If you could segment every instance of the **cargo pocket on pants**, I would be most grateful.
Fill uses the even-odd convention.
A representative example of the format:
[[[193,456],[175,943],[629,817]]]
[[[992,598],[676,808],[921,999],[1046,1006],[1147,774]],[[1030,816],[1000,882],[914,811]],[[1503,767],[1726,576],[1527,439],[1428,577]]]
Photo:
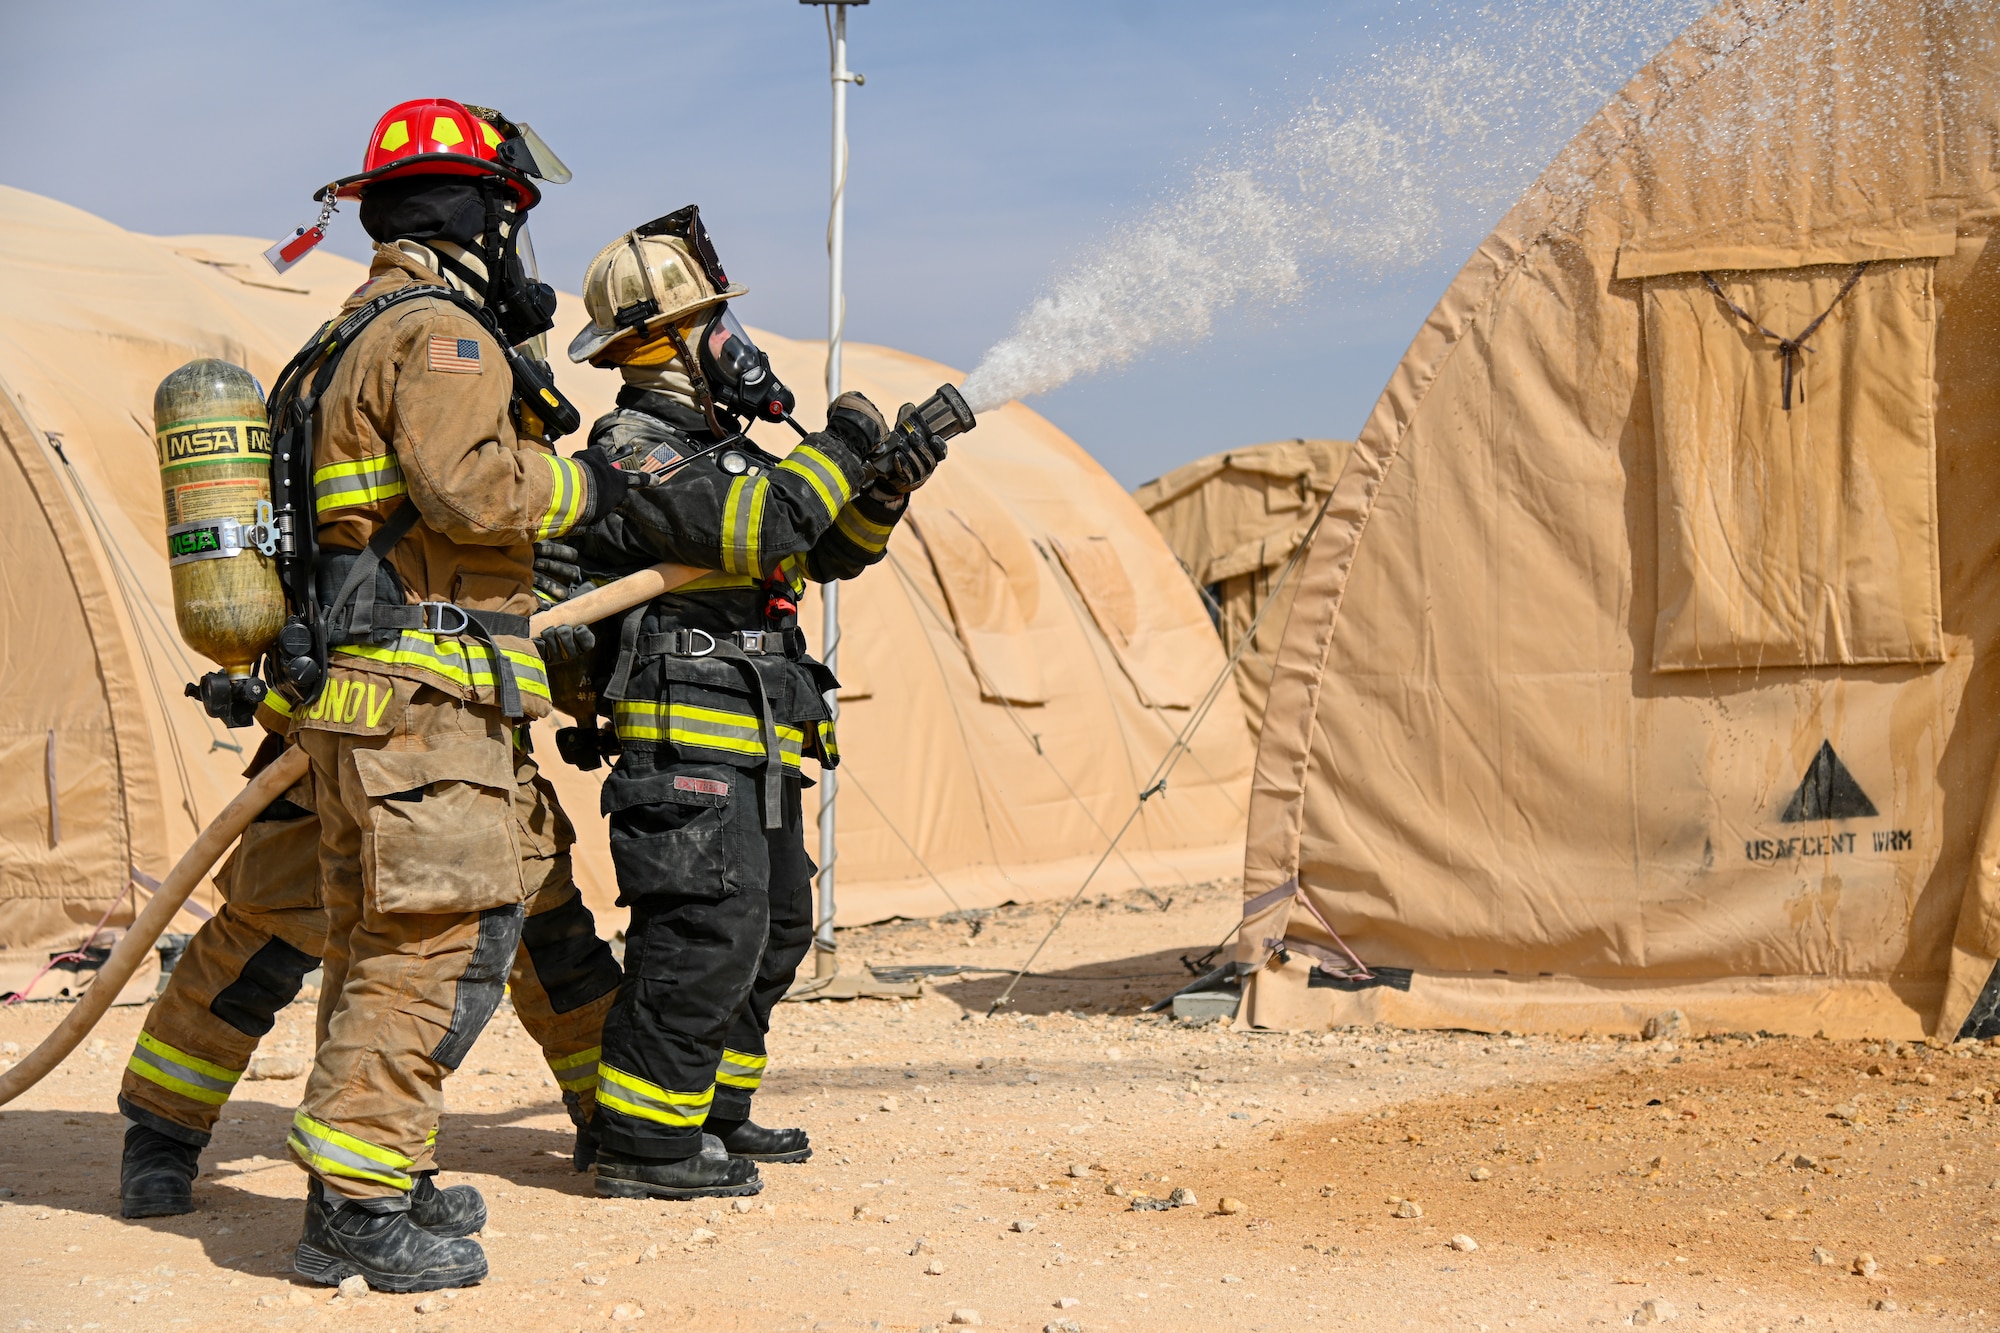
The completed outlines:
[[[520,903],[524,896],[513,807],[513,765],[506,745],[474,743],[424,751],[355,750],[351,753],[370,806],[361,852],[370,908],[393,913],[467,912]]]
[[[614,773],[606,779],[601,805],[609,820],[610,848],[623,906],[649,893],[713,900],[725,898],[751,882],[750,856],[762,853],[763,838],[741,827],[746,805],[754,806],[754,785],[746,775],[726,766],[703,765],[637,775]]]

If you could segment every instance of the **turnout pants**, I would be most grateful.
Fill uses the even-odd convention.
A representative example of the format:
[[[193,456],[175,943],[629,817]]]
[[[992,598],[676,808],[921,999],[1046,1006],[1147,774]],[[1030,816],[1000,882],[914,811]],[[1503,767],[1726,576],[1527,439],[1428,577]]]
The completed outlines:
[[[640,1158],[675,1160],[695,1154],[706,1122],[746,1120],[767,1065],[766,1039],[772,1009],[788,989],[811,942],[813,864],[805,852],[798,777],[782,777],[782,827],[764,829],[761,775],[727,766],[656,761],[644,751],[628,751],[606,783],[604,797],[621,902],[633,910],[626,938],[626,984],[605,1024],[598,1101],[598,1134],[605,1147]]]
[[[527,904],[569,880],[570,825],[498,711],[421,688],[389,735],[362,736],[307,729],[298,738],[311,759],[321,833],[320,868],[328,922],[316,1060],[287,1144],[291,1152],[332,1193],[383,1208],[406,1208],[414,1176],[431,1171],[445,1077],[461,1063],[499,1003],[507,977],[533,970],[542,998],[517,1003],[525,1024],[533,1011],[544,1044],[567,1052],[550,1061],[566,1091],[583,1095],[595,1075],[596,1032],[617,983],[615,969],[574,893],[526,926]],[[516,967],[516,949],[526,939],[529,966]]]
[[[197,931],[143,1026],[124,1076],[117,1104],[128,1118],[195,1147],[206,1147],[219,1114],[278,1012],[296,998],[305,975],[322,964],[328,921],[320,892],[319,850],[321,834],[308,777],[254,822],[215,879],[226,901],[221,911]],[[568,825],[545,778],[531,777],[532,803],[516,788],[517,813],[530,829],[546,829],[546,839],[523,838],[522,877],[533,893],[508,982],[517,1014],[551,1066],[573,1120],[586,1125],[594,1112],[598,1047],[603,1019],[614,1001],[622,973],[571,879]]]

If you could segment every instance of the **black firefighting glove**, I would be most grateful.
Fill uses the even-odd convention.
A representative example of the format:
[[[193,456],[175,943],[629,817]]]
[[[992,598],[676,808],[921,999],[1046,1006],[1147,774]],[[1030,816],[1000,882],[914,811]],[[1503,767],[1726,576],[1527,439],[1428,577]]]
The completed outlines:
[[[595,635],[588,625],[556,625],[544,630],[536,639],[544,665],[553,667],[582,658],[592,652],[596,645]]]
[[[560,603],[586,590],[588,586],[580,568],[580,554],[573,546],[557,542],[547,541],[534,543],[533,584],[540,596],[551,602]]]
[[[850,391],[839,395],[829,407],[826,430],[875,471],[873,466],[882,455],[890,433],[887,421],[876,407],[862,394]]]
[[[914,414],[914,405],[906,404],[900,414],[899,425],[890,435],[874,489],[883,493],[905,496],[922,486],[948,454],[947,442],[924,428]]]
[[[591,477],[590,507],[578,526],[587,526],[608,516],[620,505],[633,481],[632,475],[616,467],[601,448],[590,446],[572,456],[572,460],[586,468]]]

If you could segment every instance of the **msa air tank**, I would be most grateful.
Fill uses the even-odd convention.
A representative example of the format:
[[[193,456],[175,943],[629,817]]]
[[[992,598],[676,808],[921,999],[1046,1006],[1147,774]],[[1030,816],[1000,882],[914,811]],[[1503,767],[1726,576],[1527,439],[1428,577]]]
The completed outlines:
[[[167,542],[177,625],[188,646],[219,664],[231,681],[249,679],[254,663],[275,638],[286,617],[285,599],[273,560],[275,545],[271,519],[270,432],[262,388],[248,370],[219,359],[203,358],[182,366],[161,381],[154,398],[155,433],[165,504]]]

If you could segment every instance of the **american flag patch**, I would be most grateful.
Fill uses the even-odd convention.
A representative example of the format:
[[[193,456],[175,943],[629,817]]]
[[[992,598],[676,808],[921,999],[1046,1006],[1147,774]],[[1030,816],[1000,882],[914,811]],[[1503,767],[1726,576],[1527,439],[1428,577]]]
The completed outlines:
[[[432,336],[428,342],[428,368],[433,371],[453,373],[481,373],[479,342],[475,339]]]

